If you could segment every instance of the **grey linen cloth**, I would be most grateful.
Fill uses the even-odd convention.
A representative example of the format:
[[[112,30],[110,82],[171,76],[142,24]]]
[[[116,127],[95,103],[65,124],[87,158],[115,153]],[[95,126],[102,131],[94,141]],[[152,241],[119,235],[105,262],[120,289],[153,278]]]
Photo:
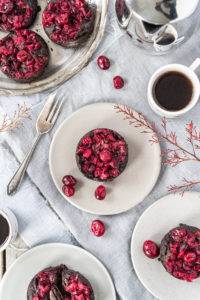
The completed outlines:
[[[130,256],[130,242],[133,229],[139,217],[148,206],[167,193],[167,186],[179,182],[183,176],[192,179],[198,179],[199,169],[195,163],[186,163],[174,168],[168,167],[162,170],[158,181],[153,191],[144,201],[129,211],[119,215],[99,218],[104,221],[108,229],[106,235],[102,238],[95,238],[90,232],[90,222],[97,217],[77,209],[65,201],[56,189],[50,175],[48,163],[48,157],[49,147],[54,133],[58,126],[65,118],[84,105],[97,102],[115,102],[124,104],[144,113],[150,120],[160,124],[160,118],[154,114],[148,105],[146,96],[148,80],[153,72],[159,67],[165,64],[174,62],[183,63],[189,66],[200,53],[200,40],[197,33],[186,43],[173,53],[161,57],[150,56],[133,45],[130,38],[119,30],[114,13],[114,1],[109,2],[109,17],[105,35],[100,46],[90,62],[80,73],[57,89],[59,97],[65,100],[62,112],[54,129],[43,137],[35,153],[28,170],[28,174],[19,192],[12,197],[6,196],[6,185],[17,166],[33,143],[35,132],[35,123],[36,119],[50,91],[27,97],[0,97],[0,106],[2,110],[11,114],[16,108],[17,103],[25,102],[32,107],[32,121],[25,121],[23,128],[1,135],[0,158],[0,207],[7,206],[13,210],[19,221],[19,227],[20,233],[25,242],[31,247],[38,244],[49,242],[56,242],[77,243],[98,257],[108,269],[114,281],[119,298],[123,300],[145,300],[156,299],[142,286],[133,269]],[[199,126],[200,103],[189,113],[181,118],[169,121],[169,127],[178,133],[183,144],[187,142],[184,135],[184,127],[187,122],[192,120]],[[99,54],[105,54],[112,60],[111,68],[107,71],[102,71],[97,67],[96,59]],[[115,75],[122,75],[126,81],[125,87],[121,90],[114,90],[112,80]],[[66,147],[69,147],[66,136]]]

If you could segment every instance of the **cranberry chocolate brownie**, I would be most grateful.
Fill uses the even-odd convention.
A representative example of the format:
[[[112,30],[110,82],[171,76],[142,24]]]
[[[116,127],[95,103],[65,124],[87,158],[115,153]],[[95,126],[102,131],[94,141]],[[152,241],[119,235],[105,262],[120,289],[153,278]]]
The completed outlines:
[[[0,30],[6,31],[10,31],[29,27],[34,21],[37,14],[37,0],[0,0]]]
[[[69,269],[64,265],[59,265],[61,266],[51,267],[45,269],[34,276],[29,285],[27,293],[27,300],[93,300],[95,299],[93,290],[91,285],[89,281],[82,275],[78,272]]]
[[[84,43],[85,37],[93,31],[94,25],[95,14],[94,9],[87,4],[85,0],[51,0],[47,5],[43,13],[42,17],[42,21],[44,29],[49,38],[55,43],[60,45],[64,47],[75,47],[77,39],[79,40],[79,44]]]
[[[48,63],[49,59],[49,53],[48,48],[45,41],[39,35],[32,31],[27,29],[22,29],[9,33],[7,36],[0,40],[0,70],[6,75],[12,79],[21,82],[30,82],[36,79],[41,76],[45,69]]]
[[[200,276],[200,229],[196,228],[197,227],[189,226],[184,224],[180,224],[180,226],[173,229],[168,232],[164,237],[161,242],[160,253],[160,260],[167,271],[173,276],[179,279],[184,280],[191,282],[192,281]]]
[[[128,158],[128,147],[126,142],[124,138],[118,133],[112,130],[105,128],[98,128],[91,131],[84,135],[79,142],[76,151],[76,158],[78,166],[81,172],[88,178],[94,180],[101,181],[105,181],[112,180],[120,175],[124,170],[127,164]]]

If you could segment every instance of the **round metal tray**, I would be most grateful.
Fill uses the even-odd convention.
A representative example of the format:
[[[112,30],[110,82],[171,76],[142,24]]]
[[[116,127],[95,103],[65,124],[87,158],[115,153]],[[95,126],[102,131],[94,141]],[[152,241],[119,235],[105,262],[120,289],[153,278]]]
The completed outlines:
[[[7,77],[0,71],[0,95],[10,95],[14,96],[19,95],[26,95],[35,93],[43,91],[47,89],[52,88],[64,82],[80,71],[87,63],[90,58],[98,46],[101,40],[104,33],[105,27],[108,8],[108,0],[88,0],[87,2],[95,7],[96,11],[96,17],[95,21],[94,30],[84,47],[76,49],[67,49],[53,43],[47,36],[43,29],[41,17],[44,9],[47,4],[47,0],[38,0],[38,4],[41,8],[33,25],[29,28],[42,36],[47,43],[48,47],[49,47],[50,57],[49,65],[47,67],[43,76],[34,81],[30,83],[19,83],[12,80]],[[0,38],[6,35],[5,33],[0,33]]]

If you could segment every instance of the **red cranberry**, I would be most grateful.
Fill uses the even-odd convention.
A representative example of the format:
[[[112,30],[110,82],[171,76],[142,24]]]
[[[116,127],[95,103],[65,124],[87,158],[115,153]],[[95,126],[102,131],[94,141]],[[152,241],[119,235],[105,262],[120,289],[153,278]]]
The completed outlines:
[[[183,258],[186,264],[189,263],[189,264],[194,262],[196,260],[197,256],[195,252],[189,251],[184,255],[184,258]]]
[[[26,60],[28,56],[28,53],[24,50],[22,50],[18,52],[17,55],[17,60],[21,62],[27,61]]]
[[[96,199],[101,200],[103,200],[106,196],[106,190],[105,186],[101,185],[100,186],[99,185],[95,191],[95,195]]]
[[[105,70],[109,69],[110,67],[110,60],[105,56],[99,56],[97,60],[98,65],[100,69]]]
[[[158,245],[154,242],[150,240],[148,240],[144,242],[143,247],[143,251],[146,256],[152,259],[153,259],[159,256],[159,251],[160,253]]]
[[[124,87],[124,81],[122,77],[120,76],[115,76],[113,79],[114,86],[116,89],[120,89]]]
[[[35,296],[31,299],[34,300],[39,300],[41,299],[37,296]]]
[[[89,158],[92,154],[92,153],[91,149],[88,149],[84,151],[83,154],[84,159],[85,158]]]
[[[99,220],[95,220],[92,222],[91,229],[92,231],[95,236],[100,237],[100,236],[104,235],[105,231],[105,226],[103,222]]]
[[[185,237],[187,234],[187,232],[185,228],[180,228],[172,230],[171,235],[171,236],[175,241],[180,242],[184,236]]]
[[[68,186],[64,185],[62,189],[64,194],[68,197],[72,197],[74,195],[75,191],[74,187],[72,186]]]
[[[77,182],[75,178],[71,175],[67,175],[63,177],[62,181],[64,185],[68,186],[72,186],[76,185]]]
[[[111,152],[110,151],[105,149],[106,150],[102,150],[100,153],[100,159],[104,162],[109,162],[112,158]]]

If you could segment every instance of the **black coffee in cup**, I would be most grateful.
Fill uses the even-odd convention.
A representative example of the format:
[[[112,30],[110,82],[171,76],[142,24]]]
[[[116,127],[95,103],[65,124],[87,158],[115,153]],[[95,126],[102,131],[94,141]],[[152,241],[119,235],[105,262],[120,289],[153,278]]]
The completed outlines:
[[[1,246],[6,242],[8,238],[10,233],[10,229],[8,221],[0,214],[0,246]]]
[[[189,78],[182,73],[175,71],[169,71],[171,72],[167,72],[158,78],[154,85],[153,92],[156,101],[159,106],[164,109],[170,111],[177,111],[181,110],[187,106],[190,102],[192,100],[193,92],[193,85]]]

